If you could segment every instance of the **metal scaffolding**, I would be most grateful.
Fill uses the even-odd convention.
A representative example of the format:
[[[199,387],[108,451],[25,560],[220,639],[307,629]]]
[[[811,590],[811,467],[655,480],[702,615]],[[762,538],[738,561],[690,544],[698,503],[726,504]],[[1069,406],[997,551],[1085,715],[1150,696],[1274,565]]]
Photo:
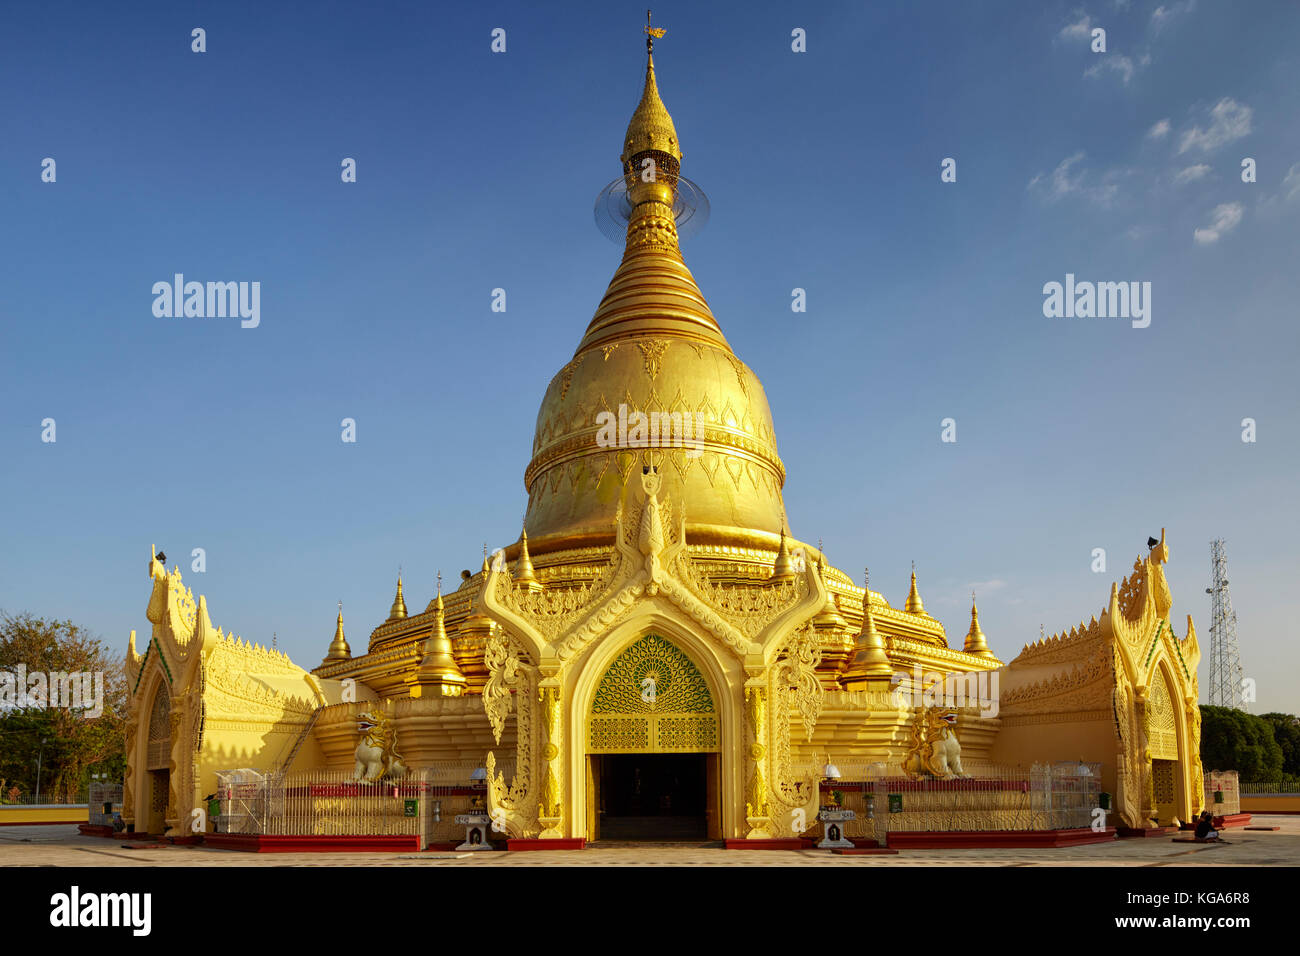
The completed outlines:
[[[1211,541],[1213,585],[1205,591],[1212,596],[1209,696],[1210,705],[1246,710],[1243,689],[1242,671],[1236,632],[1236,616],[1232,606],[1226,569],[1226,556],[1223,538]]]

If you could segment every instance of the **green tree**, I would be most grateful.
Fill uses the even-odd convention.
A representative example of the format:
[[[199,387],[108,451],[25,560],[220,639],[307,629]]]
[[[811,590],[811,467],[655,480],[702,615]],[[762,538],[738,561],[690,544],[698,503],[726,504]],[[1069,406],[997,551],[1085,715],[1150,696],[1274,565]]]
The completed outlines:
[[[1283,751],[1274,738],[1273,724],[1261,717],[1230,708],[1202,705],[1201,756],[1205,770],[1237,771],[1242,782],[1271,781],[1281,778],[1283,765]]]
[[[35,794],[39,762],[41,797],[52,802],[76,800],[94,772],[120,780],[125,768],[125,740],[126,690],[122,658],[108,650],[103,641],[70,621],[48,621],[25,613],[14,615],[0,612],[0,669],[14,674],[22,664],[28,674],[62,672],[103,673],[103,714],[91,718],[83,711],[65,707],[7,706],[0,708],[0,779],[5,779],[4,791],[16,786],[26,796]]]
[[[1292,776],[1300,776],[1300,717],[1293,715],[1273,712],[1261,715],[1262,719],[1272,724],[1274,737],[1282,751],[1283,757],[1283,773]]]

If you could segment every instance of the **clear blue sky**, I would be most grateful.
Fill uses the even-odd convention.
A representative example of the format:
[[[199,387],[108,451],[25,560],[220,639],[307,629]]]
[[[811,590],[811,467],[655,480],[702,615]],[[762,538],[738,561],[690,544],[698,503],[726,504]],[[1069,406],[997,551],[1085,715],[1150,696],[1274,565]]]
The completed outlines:
[[[571,355],[620,257],[591,221],[595,194],[617,174],[622,132],[642,89],[643,4],[204,4],[12,5],[0,32],[0,608],[76,620],[124,648],[129,628],[145,634],[150,542],[187,567],[191,548],[206,548],[207,573],[185,575],[225,629],[280,646],[308,668],[324,655],[340,598],[354,651],[387,612],[399,563],[412,607],[429,600],[438,568],[448,580],[518,534],[535,412],[549,380]],[[792,528],[901,604],[914,558],[927,607],[960,643],[974,586],[993,649],[1009,660],[1026,641],[1097,614],[1150,535],[1168,527],[1175,624],[1192,612],[1209,651],[1209,539],[1225,537],[1245,671],[1260,682],[1260,710],[1300,711],[1297,323],[1300,282],[1300,12],[1294,3],[1085,3],[659,4],[658,81],[685,150],[684,171],[710,193],[713,220],[684,252],[733,347],[764,381],[775,416]],[[180,271],[190,279],[260,281],[262,323],[153,317],[151,285]],[[1152,322],[1044,318],[1042,286],[1069,273],[1091,280],[1152,282]],[[1107,54],[1088,50],[1093,26],[1107,29]],[[358,183],[340,183],[342,157],[357,159]],[[340,442],[341,418],[357,419],[358,443]],[[958,182],[940,183],[942,158],[957,159]],[[791,288],[807,289],[808,312],[791,313]],[[940,443],[942,418],[956,418],[958,442]],[[492,28],[507,30],[507,53],[489,52]],[[207,29],[207,53],[190,52],[193,27]],[[1090,571],[1094,547],[1107,548],[1108,573]],[[507,289],[508,312],[489,311],[494,287]],[[57,160],[57,183],[40,182],[42,158]],[[1257,419],[1258,442],[1240,441],[1244,417]],[[57,420],[57,443],[40,442],[43,418]],[[807,30],[807,53],[790,51],[793,28]],[[1258,182],[1240,181],[1245,156],[1257,160]]]

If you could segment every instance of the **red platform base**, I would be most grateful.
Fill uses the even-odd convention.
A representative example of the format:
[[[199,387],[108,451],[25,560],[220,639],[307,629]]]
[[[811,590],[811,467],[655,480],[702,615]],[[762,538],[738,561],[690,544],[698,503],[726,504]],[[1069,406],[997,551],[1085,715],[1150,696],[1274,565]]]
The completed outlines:
[[[552,838],[550,839],[511,839],[507,841],[507,849],[513,852],[522,851],[583,850],[585,846],[585,838]]]
[[[725,848],[731,850],[799,850],[804,849],[812,845],[811,841],[798,838],[766,839],[759,839],[727,838],[725,842]]]
[[[1250,813],[1240,813],[1219,817],[1214,817],[1213,820],[1216,829],[1232,828],[1237,827],[1245,827],[1251,823],[1252,817]]]
[[[381,836],[271,836],[252,834],[230,834],[210,833],[204,835],[203,844],[214,848],[250,852],[329,852],[420,851],[420,838],[416,835]]]
[[[899,851],[897,849],[873,847],[856,847],[852,849],[844,848],[834,849],[833,853],[842,855],[897,855]]]
[[[912,831],[892,832],[888,835],[888,846],[892,849],[1016,848],[1047,847],[1062,847],[1110,842],[1117,838],[1114,827],[1095,832],[1090,828],[1033,831],[967,831],[945,832]]]
[[[111,826],[101,825],[81,824],[77,827],[82,835],[111,838],[116,835]]]

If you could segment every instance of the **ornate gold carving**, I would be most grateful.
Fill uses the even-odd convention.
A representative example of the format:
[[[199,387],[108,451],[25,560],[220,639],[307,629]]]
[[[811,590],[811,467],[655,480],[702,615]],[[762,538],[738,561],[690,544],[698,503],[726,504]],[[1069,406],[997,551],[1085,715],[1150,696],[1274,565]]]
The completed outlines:
[[[1175,713],[1166,682],[1163,676],[1158,671],[1154,678],[1147,710],[1148,728],[1147,733],[1148,745],[1153,759],[1178,760],[1177,734]]]
[[[639,339],[636,343],[643,354],[645,371],[652,380],[656,378],[659,372],[662,357],[669,344],[668,340],[660,339]]]
[[[656,635],[647,635],[626,648],[615,660],[600,680],[588,720],[587,752],[595,753],[644,752],[715,752],[719,745],[718,719],[708,686],[698,668],[676,645]]]
[[[520,662],[504,632],[495,627],[485,649],[484,664],[490,674],[482,692],[483,705],[489,719],[496,742],[500,743],[506,719],[511,710],[512,690],[518,682]]]

